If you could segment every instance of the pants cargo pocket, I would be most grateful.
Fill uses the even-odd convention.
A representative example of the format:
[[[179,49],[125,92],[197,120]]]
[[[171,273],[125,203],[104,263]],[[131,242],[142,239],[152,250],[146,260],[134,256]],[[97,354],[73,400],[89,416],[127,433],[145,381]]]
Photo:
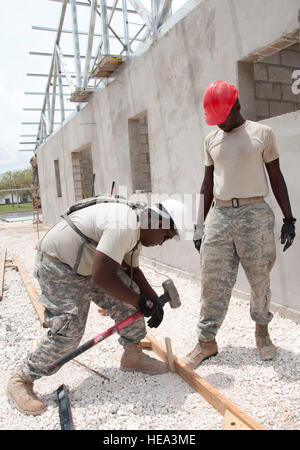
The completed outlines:
[[[269,272],[271,270],[274,265],[276,258],[276,248],[274,235],[273,231],[268,231],[270,232],[264,232],[262,238],[263,245],[262,246],[262,260],[267,264]]]

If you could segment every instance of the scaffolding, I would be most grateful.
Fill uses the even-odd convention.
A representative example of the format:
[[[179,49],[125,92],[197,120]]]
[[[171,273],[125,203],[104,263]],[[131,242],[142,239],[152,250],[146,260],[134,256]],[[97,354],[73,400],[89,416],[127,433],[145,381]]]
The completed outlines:
[[[45,91],[37,91],[25,92],[26,95],[34,96],[39,95],[43,96],[41,108],[23,108],[24,111],[40,111],[39,121],[33,122],[29,121],[22,122],[22,125],[37,126],[37,134],[23,134],[19,137],[34,138],[35,140],[19,142],[23,145],[32,145],[34,148],[19,150],[36,152],[38,148],[53,132],[56,125],[62,126],[66,119],[67,112],[79,111],[90,100],[94,93],[105,87],[107,83],[117,76],[120,66],[130,63],[138,48],[145,43],[154,40],[160,28],[172,14],[172,0],[151,0],[151,11],[146,8],[141,0],[88,0],[84,1],[70,0],[47,0],[61,3],[61,10],[57,29],[32,25],[32,29],[42,32],[56,32],[52,53],[40,52],[28,52],[33,56],[47,56],[51,58],[49,73],[26,73],[30,77],[42,77],[47,78]],[[78,20],[80,16],[79,8],[89,8],[89,25],[87,31],[79,31]],[[73,36],[73,54],[64,52],[61,37],[66,34]],[[85,52],[81,52],[79,36],[85,36],[87,40]],[[71,29],[64,28],[64,24],[68,14],[72,24]],[[65,108],[65,100],[69,100],[71,108]],[[119,53],[112,51],[116,46],[117,42]],[[69,67],[69,61],[73,67],[73,72]]]

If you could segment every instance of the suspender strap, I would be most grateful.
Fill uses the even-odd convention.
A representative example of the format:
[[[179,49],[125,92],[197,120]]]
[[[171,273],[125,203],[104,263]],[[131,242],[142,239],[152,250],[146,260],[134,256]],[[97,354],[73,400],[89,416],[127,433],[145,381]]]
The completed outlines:
[[[73,230],[77,233],[87,242],[95,246],[99,245],[98,244],[98,242],[97,242],[91,238],[88,237],[82,233],[79,229],[71,220],[67,215],[62,215],[61,217],[65,219],[69,225],[73,228]]]
[[[81,236],[82,239],[78,250],[73,270],[76,274],[80,263],[80,262],[84,248],[86,242],[91,244],[95,246],[99,245],[96,241],[88,237],[82,233],[79,229],[71,220],[67,215],[63,215],[60,217],[64,218],[74,231]]]
[[[77,273],[80,262],[82,255],[84,247],[86,242],[84,238],[82,238],[81,243],[78,250],[75,262],[73,269],[74,272]]]
[[[130,271],[130,279],[131,277],[130,287],[133,288],[133,268],[132,264],[133,260],[133,255],[139,244],[140,240],[139,239],[137,243],[134,247],[130,252],[131,252],[131,256]]]

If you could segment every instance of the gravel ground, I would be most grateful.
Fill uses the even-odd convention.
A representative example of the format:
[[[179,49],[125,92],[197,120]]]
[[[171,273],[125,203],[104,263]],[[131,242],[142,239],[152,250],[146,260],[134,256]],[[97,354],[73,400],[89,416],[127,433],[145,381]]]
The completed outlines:
[[[171,373],[155,376],[119,371],[119,365],[122,349],[117,341],[118,335],[111,336],[96,347],[81,355],[77,359],[110,379],[105,379],[72,362],[65,365],[57,374],[35,381],[35,391],[48,404],[45,413],[36,417],[23,415],[7,400],[5,392],[7,381],[26,354],[32,350],[37,338],[46,332],[41,327],[17,270],[6,268],[3,298],[0,304],[0,430],[60,430],[60,425],[55,392],[63,382],[68,388],[75,430],[217,430],[221,428],[223,416],[209,404],[177,375]],[[203,378],[267,429],[282,430],[299,430],[299,372],[300,326],[275,314],[270,326],[270,333],[274,344],[278,346],[278,354],[273,361],[261,362],[256,352],[254,336],[254,324],[250,319],[248,301],[233,297],[224,323],[218,335],[219,354],[203,363],[196,371]],[[199,282],[166,268],[157,269],[147,260],[143,259],[142,269],[158,293],[162,293],[161,282],[168,277],[172,278],[181,296],[182,306],[177,310],[172,310],[166,305],[164,322],[159,328],[148,330],[163,343],[166,336],[172,339],[173,352],[180,358],[196,343],[196,324],[199,312]],[[30,221],[7,223],[0,221],[0,250],[7,247],[7,259],[18,255],[28,271],[32,270],[38,229]],[[112,326],[113,322],[109,317],[100,315],[96,306],[92,304],[83,342]],[[40,237],[48,228],[42,223],[39,227]]]

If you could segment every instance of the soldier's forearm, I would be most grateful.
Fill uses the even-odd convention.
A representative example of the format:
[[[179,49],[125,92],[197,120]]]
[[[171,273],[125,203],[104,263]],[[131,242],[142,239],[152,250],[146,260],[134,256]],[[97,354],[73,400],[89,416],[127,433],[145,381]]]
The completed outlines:
[[[266,164],[266,168],[268,173],[271,186],[274,195],[279,206],[280,207],[285,218],[293,218],[289,197],[287,187],[282,173],[280,167],[279,158],[278,158]]]
[[[140,297],[140,295],[133,290],[124,284],[120,277],[116,274],[111,274],[104,279],[93,279],[94,282],[110,296],[115,299],[122,301],[131,305],[137,307]]]
[[[287,187],[284,178],[282,174],[280,174],[277,178],[276,183],[274,180],[270,180],[272,189],[273,192],[277,202],[282,211],[284,217],[287,218],[292,218],[293,216],[290,203]]]
[[[208,189],[202,186],[200,193],[200,199],[198,213],[197,224],[203,225],[201,224],[203,224],[210,209],[213,199],[213,191],[212,189]]]
[[[157,293],[154,290],[149,283],[144,274],[140,268],[138,268],[134,270],[133,275],[133,279],[138,286],[141,292],[141,294],[147,297],[151,297],[154,298],[158,297]]]

